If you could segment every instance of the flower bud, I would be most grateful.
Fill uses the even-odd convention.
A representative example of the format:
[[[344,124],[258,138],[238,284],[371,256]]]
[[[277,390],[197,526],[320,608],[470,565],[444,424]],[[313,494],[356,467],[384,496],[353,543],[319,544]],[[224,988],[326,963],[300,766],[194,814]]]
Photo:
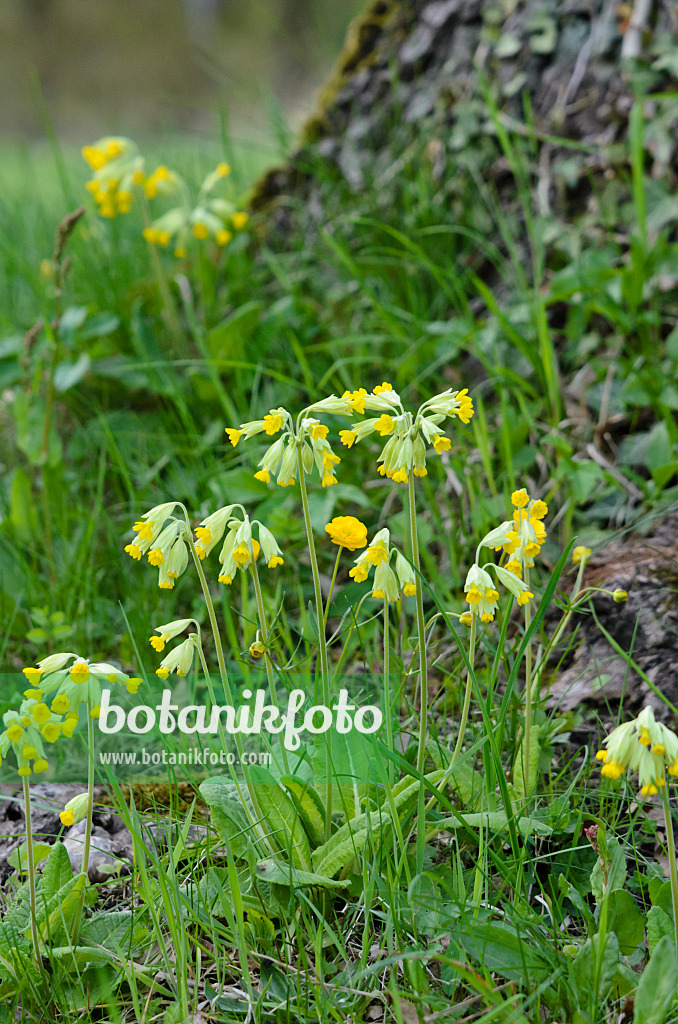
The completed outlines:
[[[89,808],[89,794],[86,792],[77,795],[66,803],[64,809],[59,816],[61,821],[64,826],[69,827],[84,819],[87,816]]]
[[[625,603],[628,599],[628,593],[624,590],[620,589],[616,589],[613,593],[613,600],[617,603]]]

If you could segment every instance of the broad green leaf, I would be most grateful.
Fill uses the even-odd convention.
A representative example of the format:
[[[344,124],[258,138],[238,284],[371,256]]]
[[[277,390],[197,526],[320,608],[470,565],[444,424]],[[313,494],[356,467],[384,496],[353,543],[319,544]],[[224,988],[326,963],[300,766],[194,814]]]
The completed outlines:
[[[256,864],[256,877],[260,880],[272,884],[287,886],[314,886],[334,888],[345,888],[349,886],[350,882],[336,880],[320,873],[309,872],[295,868],[290,864],[271,858]]]
[[[41,875],[39,892],[42,899],[49,899],[57,894],[73,877],[73,871],[66,848],[63,843],[57,842],[53,846]]]
[[[674,926],[671,918],[660,906],[655,906],[650,909],[647,916],[647,925],[648,943],[651,955],[661,939],[667,937],[674,940]]]
[[[616,934],[619,942],[620,951],[623,956],[630,956],[644,937],[646,921],[635,900],[629,891],[624,889],[616,889],[609,893],[606,899],[608,906],[608,930]]]
[[[248,835],[254,838],[254,831],[246,810],[241,801],[234,783],[223,777],[216,777],[205,780],[200,786],[201,795],[210,809],[211,820],[220,835],[227,837],[234,856],[240,858],[246,853],[248,842]]]
[[[74,877],[59,890],[41,914],[38,910],[39,924],[38,931],[41,939],[45,942],[53,943],[65,934],[70,939],[75,917],[81,913],[82,899],[87,881],[86,875],[82,873]],[[46,911],[53,902],[53,909]]]
[[[304,825],[311,843],[315,847],[323,843],[325,821],[325,813],[321,798],[314,788],[310,783],[305,783],[294,777],[284,775],[281,780],[287,791]]]
[[[674,943],[667,935],[658,941],[641,977],[636,991],[633,1024],[663,1024],[676,997],[678,982],[678,974],[676,970],[676,951]]]
[[[373,790],[376,782],[372,761],[374,756],[372,741],[355,730],[343,735],[332,729],[331,740],[332,803],[333,809],[343,811],[348,821],[360,814],[363,799]],[[320,733],[316,738],[313,762],[315,785],[318,791],[322,794],[327,783],[326,735]]]
[[[591,990],[596,964],[598,968],[598,989],[597,998],[594,993],[594,1001],[603,1001],[609,992],[619,964],[619,944],[615,933],[609,932],[606,936],[605,943],[600,956],[600,962],[597,964],[598,956],[599,937],[597,934],[588,938],[579,951],[575,959],[569,966],[569,974],[574,986],[575,991],[587,997]]]
[[[250,767],[250,775],[255,791],[256,799],[267,826],[267,833],[274,845],[293,860],[299,868],[308,869],[311,865],[311,854],[309,840],[300,818],[289,796],[265,767],[258,765]]]
[[[542,954],[539,948],[531,943],[527,935],[519,933],[509,925],[498,923],[483,924],[469,921],[458,933],[458,939],[464,951],[486,970],[496,972],[506,979],[523,981],[527,976],[533,981],[545,978],[553,973],[554,967],[548,956]]]
[[[450,830],[466,826],[475,829],[482,827],[492,832],[502,832],[508,829],[508,817],[504,811],[496,811],[492,812],[476,812],[442,819],[436,823],[436,830]],[[554,831],[549,825],[533,818],[521,817],[513,819],[513,823],[523,836],[535,835],[540,836],[550,836]]]
[[[392,823],[390,815],[384,809],[362,814],[340,828],[325,844],[314,851],[312,860],[314,869],[321,874],[332,876],[341,869],[349,865],[365,846],[370,835],[380,839]]]
[[[23,843],[10,854],[8,861],[11,867],[21,871],[25,870],[28,864],[28,851],[27,844]],[[43,860],[48,857],[52,849],[50,845],[45,843],[33,843],[32,848],[33,863],[35,868]]]

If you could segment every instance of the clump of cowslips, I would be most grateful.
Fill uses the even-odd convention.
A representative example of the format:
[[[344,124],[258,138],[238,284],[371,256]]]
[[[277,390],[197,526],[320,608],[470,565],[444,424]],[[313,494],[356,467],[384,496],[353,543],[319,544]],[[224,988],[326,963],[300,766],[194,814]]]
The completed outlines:
[[[597,752],[596,757],[602,763],[601,774],[615,781],[628,771],[637,773],[642,796],[656,795],[666,784],[665,771],[673,778],[678,777],[678,738],[674,732],[655,720],[652,708],[647,705],[636,718],[615,728],[604,741],[604,748]]]
[[[236,447],[242,437],[246,440],[261,433],[272,436],[282,431],[281,435],[267,450],[259,463],[259,469],[254,475],[255,479],[268,483],[274,475],[279,486],[286,487],[295,484],[298,471],[299,457],[305,474],[310,476],[315,465],[323,487],[331,486],[337,482],[335,468],[342,460],[334,453],[327,439],[329,428],[314,417],[306,414],[314,411],[345,412],[347,403],[332,396],[303,411],[295,422],[289,412],[281,407],[271,410],[261,419],[246,422],[235,428],[225,428],[232,447]]]
[[[368,394],[364,388],[345,392],[342,398],[346,404],[345,415],[362,414],[367,410],[381,413],[378,417],[369,418],[339,433],[342,443],[349,448],[374,433],[388,438],[378,458],[379,473],[397,482],[407,483],[410,472],[419,477],[427,476],[426,459],[426,448],[431,445],[438,456],[451,448],[451,443],[442,426],[446,418],[457,416],[466,425],[474,414],[472,401],[466,389],[459,391],[448,390],[424,402],[414,414],[404,409],[399,395],[389,382],[384,382]]]
[[[354,567],[348,572],[355,582],[363,582],[368,579],[370,572],[374,569],[372,597],[394,603],[400,598],[400,589],[405,596],[412,596],[416,594],[416,578],[411,566],[397,549],[391,545],[388,527],[377,532],[371,542],[355,561]],[[395,572],[390,564],[395,559]]]
[[[150,244],[165,247],[174,242],[174,256],[181,257],[187,256],[188,246],[196,240],[205,241],[211,238],[220,247],[224,247],[232,240],[234,232],[244,228],[248,220],[248,215],[222,196],[213,194],[230,173],[230,166],[222,161],[204,180],[195,199],[182,177],[161,164],[145,182],[146,196],[151,199],[160,196],[176,198],[177,204],[154,220],[142,233]]]
[[[105,137],[90,145],[82,148],[82,155],[94,173],[91,180],[86,183],[86,187],[92,194],[101,216],[109,218],[129,212],[134,198],[134,186],[140,186],[145,182],[144,160],[134,142],[125,137]]]

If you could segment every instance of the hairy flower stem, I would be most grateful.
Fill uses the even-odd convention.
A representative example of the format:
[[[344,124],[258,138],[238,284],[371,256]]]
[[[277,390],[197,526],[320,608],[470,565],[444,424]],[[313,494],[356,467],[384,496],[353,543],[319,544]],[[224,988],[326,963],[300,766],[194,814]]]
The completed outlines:
[[[89,864],[92,830],[93,803],[94,785],[94,751],[95,747],[94,720],[91,715],[91,700],[88,699],[87,707],[88,719],[87,739],[88,747],[88,784],[87,793],[88,797],[86,823],[83,849],[82,870],[87,876]]]
[[[459,733],[450,764],[450,768],[454,765],[460,754],[462,749],[469,711],[472,686],[472,675],[474,667],[475,657],[477,613],[473,610],[471,620],[469,646],[469,662],[470,668],[467,676],[464,700],[461,717],[459,725]]]
[[[93,820],[94,770],[94,755],[95,747],[94,720],[91,715],[92,706],[89,697],[86,705],[88,718],[87,726],[88,766],[87,809],[85,824],[81,870],[87,880],[88,874],[91,844]],[[78,908],[74,918],[72,935],[74,942],[79,932],[85,897],[85,887],[83,886]]]
[[[268,626],[256,562],[254,558],[250,565],[255,592],[261,636],[265,647],[264,657],[270,694],[274,707],[279,708],[273,665],[268,648]],[[287,751],[284,744],[279,744],[285,772],[289,774]]]
[[[428,728],[428,688],[426,654],[424,609],[420,575],[420,564],[416,512],[416,502],[413,470],[410,469],[408,479],[409,513],[412,561],[416,571],[416,603],[417,627],[419,642],[420,718],[416,768],[420,775],[424,774]],[[423,866],[425,843],[425,790],[422,782],[419,790],[417,820],[417,872],[422,872]]]
[[[317,621],[322,693],[322,702],[326,708],[330,706],[330,685],[327,646],[324,622],[325,622],[318,564],[312,529],[302,456],[301,445],[297,445],[297,461],[302,505],[313,579]],[[325,843],[329,840],[331,832],[332,784],[331,729],[325,733],[326,753],[325,830]]]
[[[192,539],[190,523],[187,510],[182,506],[185,515],[187,528],[186,537],[199,578],[214,640],[221,681],[227,701],[232,707],[234,703],[226,666],[216,615],[211,595],[201,562]],[[255,812],[259,817],[263,818],[256,796],[256,792],[249,773],[247,765],[243,763],[243,748],[240,734],[236,733],[235,738],[237,748],[243,769],[243,775]],[[209,694],[213,705],[217,704],[209,670],[205,662],[201,644],[198,644],[199,650]],[[220,722],[220,737],[226,750],[227,744],[223,728]]]
[[[525,709],[525,721],[523,767],[525,797],[529,797],[529,777],[532,707],[532,651],[531,642],[526,646],[525,657],[525,689],[524,693]],[[532,616],[529,600],[525,606],[525,631],[529,630]],[[525,584],[529,587],[529,570],[525,565],[524,570]]]
[[[343,550],[343,546],[339,545],[335,562],[334,568],[327,599],[324,615],[324,624],[326,628],[329,611],[334,589],[341,554]]]
[[[25,815],[26,845],[30,908],[31,930],[35,958],[39,961],[39,940],[37,928],[36,909],[35,876],[31,814],[30,789],[26,776],[22,777]]]
[[[674,935],[676,954],[678,961],[678,870],[676,862],[676,854],[672,819],[667,786],[663,785],[661,791],[667,840],[667,850],[669,863],[674,921]]]
[[[389,602],[385,599],[383,614],[383,644],[384,666],[383,674],[384,684],[384,709],[386,729],[387,745],[389,752],[394,752],[390,689],[390,648],[389,625]],[[393,765],[389,758],[387,769],[387,776],[389,787],[393,782]]]

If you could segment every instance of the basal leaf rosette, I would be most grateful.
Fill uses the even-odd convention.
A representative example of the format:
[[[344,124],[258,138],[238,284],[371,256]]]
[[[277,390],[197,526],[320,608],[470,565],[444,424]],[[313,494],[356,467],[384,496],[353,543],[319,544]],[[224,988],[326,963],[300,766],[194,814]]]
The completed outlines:
[[[641,796],[656,795],[666,784],[665,773],[674,778],[678,777],[678,736],[666,726],[655,720],[653,709],[647,705],[636,718],[615,728],[604,741],[604,747],[596,753],[596,758],[602,762],[601,775],[615,781],[626,773],[637,773]]]
[[[366,410],[380,412],[379,416],[366,419],[349,429],[340,431],[340,441],[348,448],[375,433],[387,439],[378,458],[380,474],[400,483],[407,483],[411,474],[420,477],[427,475],[426,460],[427,447],[432,447],[438,456],[451,448],[451,440],[446,436],[442,425],[447,418],[457,417],[467,425],[474,413],[472,402],[466,389],[459,391],[448,390],[424,402],[414,414],[404,409],[399,395],[389,382],[384,382],[369,393],[363,388],[352,392],[346,391],[342,397],[347,407],[347,414],[364,414]]]
[[[300,461],[305,475],[311,475],[315,467],[323,487],[331,486],[337,482],[335,468],[342,460],[333,450],[327,439],[330,428],[310,413],[319,412],[347,414],[347,403],[333,395],[302,411],[295,421],[289,412],[281,407],[272,409],[261,419],[245,422],[237,428],[225,428],[232,447],[236,447],[240,441],[263,433],[269,436],[280,435],[266,451],[259,463],[255,478],[268,484],[274,476],[278,485],[284,487],[295,485]]]

